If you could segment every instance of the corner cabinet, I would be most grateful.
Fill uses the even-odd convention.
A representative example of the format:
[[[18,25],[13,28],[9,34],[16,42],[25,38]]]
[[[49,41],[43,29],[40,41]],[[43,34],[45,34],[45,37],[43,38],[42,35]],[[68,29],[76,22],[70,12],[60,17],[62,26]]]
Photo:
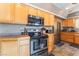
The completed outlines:
[[[11,3],[0,3],[0,23],[13,23],[12,20],[13,22],[14,16],[15,4]]]
[[[22,4],[16,4],[15,7],[15,15],[14,24],[27,24],[27,21],[28,17],[27,19],[28,10],[28,6],[26,6]]]

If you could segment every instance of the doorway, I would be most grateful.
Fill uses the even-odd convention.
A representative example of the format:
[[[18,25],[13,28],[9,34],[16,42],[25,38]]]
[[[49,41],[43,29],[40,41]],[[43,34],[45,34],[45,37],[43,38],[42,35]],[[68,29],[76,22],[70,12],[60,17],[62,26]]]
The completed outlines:
[[[60,33],[61,31],[61,23],[59,22],[57,22],[57,37],[58,43],[61,39]]]
[[[56,35],[55,40],[55,44],[60,44],[61,42],[61,35],[60,37],[61,33],[61,23],[57,21],[56,26]]]

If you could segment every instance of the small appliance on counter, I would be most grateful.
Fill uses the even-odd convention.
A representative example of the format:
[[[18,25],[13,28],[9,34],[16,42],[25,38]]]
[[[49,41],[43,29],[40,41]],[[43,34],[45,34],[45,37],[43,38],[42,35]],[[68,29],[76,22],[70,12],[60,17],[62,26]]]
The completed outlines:
[[[46,33],[54,33],[54,26],[44,26],[45,30],[46,28]]]

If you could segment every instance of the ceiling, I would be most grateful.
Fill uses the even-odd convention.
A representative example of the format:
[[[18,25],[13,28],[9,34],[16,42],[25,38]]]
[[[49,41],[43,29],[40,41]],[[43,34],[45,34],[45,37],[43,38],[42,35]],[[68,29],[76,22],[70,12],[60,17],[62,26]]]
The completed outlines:
[[[62,18],[67,18],[68,14],[70,14],[74,12],[79,11],[79,4],[77,3],[29,3],[31,4],[39,7],[54,13],[59,16],[64,17]],[[46,6],[46,7],[45,8],[45,6]]]
[[[75,3],[54,3],[52,4],[63,10],[68,11],[69,14],[72,9],[73,12],[73,8],[77,6],[79,4]]]

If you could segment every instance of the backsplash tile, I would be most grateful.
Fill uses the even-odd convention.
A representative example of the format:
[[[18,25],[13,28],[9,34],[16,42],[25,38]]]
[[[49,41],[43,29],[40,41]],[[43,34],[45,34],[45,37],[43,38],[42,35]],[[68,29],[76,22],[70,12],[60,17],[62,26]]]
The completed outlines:
[[[25,25],[19,25],[7,24],[0,24],[0,35],[17,35],[21,33],[24,29]]]

